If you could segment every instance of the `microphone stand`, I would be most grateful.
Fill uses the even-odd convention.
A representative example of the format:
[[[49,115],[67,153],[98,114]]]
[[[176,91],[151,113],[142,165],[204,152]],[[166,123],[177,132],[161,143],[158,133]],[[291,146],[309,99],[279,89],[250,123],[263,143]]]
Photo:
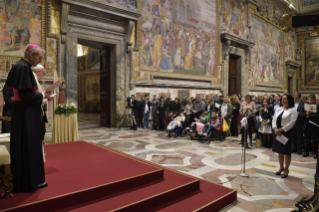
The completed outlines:
[[[242,177],[248,177],[250,176],[246,173],[245,172],[245,156],[246,146],[248,145],[247,142],[247,128],[245,125],[244,130],[244,153],[243,151],[244,161],[242,162],[243,164],[243,169],[241,173],[239,175]],[[247,121],[248,123],[248,120]]]
[[[245,158],[246,146],[248,146],[247,139],[247,132],[248,118],[247,119],[247,125],[245,125],[244,136],[244,153],[243,153],[244,155],[243,170],[239,175],[243,177],[248,177],[250,176],[246,173],[245,172]],[[263,107],[253,112],[252,112],[246,116],[249,117],[251,115],[257,113],[255,112],[262,111],[260,110],[270,107],[274,106],[271,104],[265,107]]]

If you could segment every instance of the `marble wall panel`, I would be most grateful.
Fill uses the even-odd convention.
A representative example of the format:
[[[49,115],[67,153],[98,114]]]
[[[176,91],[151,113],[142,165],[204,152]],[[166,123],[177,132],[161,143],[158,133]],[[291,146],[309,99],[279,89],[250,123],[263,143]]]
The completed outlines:
[[[206,98],[207,95],[219,95],[221,94],[219,90],[198,90],[194,89],[190,90],[178,89],[162,88],[158,88],[138,87],[134,87],[130,92],[130,94],[144,93],[148,93],[150,96],[152,100],[153,96],[153,95],[157,95],[158,97],[163,96],[168,97],[168,95],[170,95],[169,97],[173,99],[176,98],[180,98],[181,96],[180,97],[181,92],[189,93],[189,95],[187,95],[187,97],[197,97],[195,96],[200,95],[205,98]],[[183,95],[184,99],[186,97],[185,95]]]

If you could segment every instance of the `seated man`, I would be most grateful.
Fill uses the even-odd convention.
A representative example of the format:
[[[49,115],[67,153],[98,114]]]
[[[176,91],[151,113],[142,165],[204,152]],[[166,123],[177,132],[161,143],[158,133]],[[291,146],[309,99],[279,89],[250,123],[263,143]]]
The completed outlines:
[[[181,127],[181,125],[182,127],[181,122],[184,122],[185,121],[185,117],[183,112],[181,112],[179,116],[178,116],[172,121],[171,121],[167,127],[167,130],[171,130],[175,129],[176,126]]]
[[[207,132],[208,133],[213,130],[216,130],[219,125],[220,125],[219,118],[216,114],[216,112],[212,112],[210,117],[209,122],[207,122],[202,132],[198,134],[205,136],[207,136]]]
[[[191,110],[192,114],[191,116],[192,121],[196,119],[194,118],[197,118],[204,112],[205,108],[205,102],[201,100],[202,99],[198,96],[197,96],[195,101],[192,106],[192,112]]]

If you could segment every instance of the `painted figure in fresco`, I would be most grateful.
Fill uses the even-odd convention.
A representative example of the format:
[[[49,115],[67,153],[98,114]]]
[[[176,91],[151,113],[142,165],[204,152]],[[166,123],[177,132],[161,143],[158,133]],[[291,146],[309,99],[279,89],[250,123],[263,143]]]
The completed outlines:
[[[29,41],[30,44],[35,44],[39,46],[41,42],[41,33],[42,29],[41,24],[41,15],[36,15],[36,17],[35,18],[31,18],[30,21],[29,27],[28,27],[30,35],[31,35]]]
[[[149,40],[147,38],[142,45],[140,49],[141,49],[140,54],[141,52],[141,63],[147,67],[149,67],[150,66],[152,62],[151,61],[151,49],[149,44]]]
[[[178,38],[177,38],[181,48],[181,56],[184,57],[186,56],[186,35],[183,28],[181,28],[178,34]]]
[[[19,0],[17,1],[12,1],[10,2],[10,6],[8,8],[8,13],[7,15],[13,24],[13,29],[11,33],[12,38],[12,42],[11,47],[14,48],[16,39],[20,34],[21,36],[20,48],[24,46],[24,42],[29,35],[29,31],[28,28],[30,21],[30,19],[35,17],[38,7],[38,5],[34,2],[29,1],[31,0]],[[19,32],[22,31],[21,33]]]
[[[163,54],[162,49],[162,48],[164,44],[164,39],[162,35],[161,34],[157,34],[159,35],[156,35],[154,41],[153,58],[153,64],[152,68],[159,70],[161,66],[161,62]]]
[[[171,64],[170,59],[169,51],[168,50],[168,46],[164,47],[163,48],[163,53],[161,67],[163,70],[167,70],[169,69]]]
[[[174,60],[174,64],[176,68],[180,68],[182,65],[181,50],[181,48],[178,48],[175,54]]]
[[[208,72],[209,70],[208,75],[213,76],[215,76],[215,72],[216,58],[216,54],[214,49],[212,48],[210,52],[210,58],[208,66],[209,67]]]
[[[9,33],[8,33],[6,29],[6,24],[4,23],[8,22],[8,20],[6,16],[2,7],[0,7],[0,25],[1,23],[0,28],[0,40],[1,44],[0,49],[1,54],[3,52],[2,47],[3,46],[6,44],[9,44],[11,41],[11,37]]]

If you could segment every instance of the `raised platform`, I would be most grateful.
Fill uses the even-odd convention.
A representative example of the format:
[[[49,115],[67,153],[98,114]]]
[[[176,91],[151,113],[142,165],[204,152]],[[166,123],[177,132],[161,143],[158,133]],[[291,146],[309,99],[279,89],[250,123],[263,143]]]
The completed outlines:
[[[33,193],[19,193],[10,199],[0,199],[0,211],[131,211],[217,211],[236,201],[237,197],[236,191],[219,185],[214,184],[162,167],[158,165],[103,146],[99,146],[81,141],[69,143],[45,145],[46,159],[46,180],[49,185],[47,188],[41,189]]]

